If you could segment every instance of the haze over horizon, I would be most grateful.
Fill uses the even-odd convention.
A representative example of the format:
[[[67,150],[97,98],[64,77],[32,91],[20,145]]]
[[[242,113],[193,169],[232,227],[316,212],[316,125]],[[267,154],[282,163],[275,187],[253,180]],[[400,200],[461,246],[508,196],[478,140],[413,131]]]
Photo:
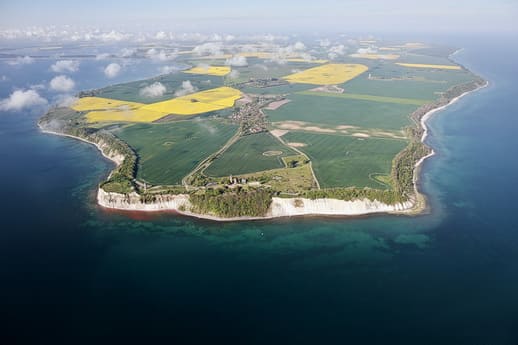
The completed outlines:
[[[28,0],[0,4],[0,29],[20,29],[30,26],[65,26],[138,31],[165,30],[188,32],[274,32],[287,31],[304,33],[350,31],[361,32],[462,33],[505,32],[518,32],[516,21],[518,17],[518,3],[511,0],[498,0],[490,2],[479,0],[462,0],[454,2],[443,0],[416,4],[415,1],[401,0],[386,2],[381,0],[365,1],[352,0],[348,1],[330,0],[323,0],[316,2],[290,0],[281,2],[269,0],[251,3],[234,0],[215,2],[200,0],[194,7],[192,3],[179,3],[162,0],[155,0],[144,2],[128,2],[120,0],[108,2],[94,0],[87,2],[75,0],[53,0],[35,3]]]

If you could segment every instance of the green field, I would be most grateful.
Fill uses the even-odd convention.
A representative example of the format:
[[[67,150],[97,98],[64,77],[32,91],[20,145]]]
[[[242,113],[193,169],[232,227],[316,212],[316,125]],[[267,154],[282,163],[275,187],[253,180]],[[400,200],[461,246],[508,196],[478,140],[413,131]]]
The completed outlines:
[[[419,106],[425,104],[429,102],[429,100],[425,100],[404,98],[389,97],[364,94],[338,93],[321,92],[309,91],[302,91],[297,94],[312,96],[332,97],[336,98],[353,99],[384,103],[404,104],[411,105],[415,105]]]
[[[205,90],[221,86],[223,86],[223,77],[205,75],[187,74],[180,72],[160,76],[146,80],[132,82],[109,86],[99,90],[98,97],[102,97],[121,100],[144,103],[152,103],[169,99],[174,98],[176,90],[180,89],[183,81],[190,81],[193,86],[199,91]],[[140,94],[140,90],[144,87],[152,84],[155,82],[160,82],[166,87],[167,91],[163,96],[154,98],[145,97]]]
[[[136,152],[139,158],[137,177],[153,184],[180,184],[183,177],[196,167],[201,161],[216,151],[236,133],[237,126],[228,124],[222,121],[212,120],[197,120],[160,124],[137,124],[126,127],[117,132],[116,135],[129,144]]]
[[[254,94],[289,94],[301,91],[309,90],[315,88],[315,85],[305,84],[289,84],[285,85],[261,88],[253,87],[241,87],[240,89],[242,92]]]
[[[209,166],[204,173],[209,176],[223,176],[244,174],[285,167],[282,161],[282,157],[296,154],[293,150],[283,145],[269,133],[263,133],[255,134],[242,137]],[[277,151],[282,152],[280,155],[268,156],[262,154],[269,151]]]
[[[475,78],[472,74],[463,70],[459,71],[448,70],[450,71],[415,69],[385,63],[372,68],[369,72],[343,84],[339,86],[344,88],[346,93],[376,95],[376,96],[432,100],[438,98],[440,93],[445,91],[453,86],[471,81]],[[373,78],[369,79],[369,73]]]
[[[403,140],[372,138],[359,138],[348,136],[294,132],[289,132],[282,137],[287,141],[304,143],[308,145],[299,149],[307,154],[312,162],[314,171],[322,188],[331,187],[368,187],[382,189],[387,187],[379,183],[372,178],[372,174],[379,174],[386,175],[390,174],[392,161],[395,155],[408,144]]]
[[[331,126],[345,125],[349,125],[367,128],[372,128],[392,130],[398,130],[410,124],[409,114],[413,112],[419,106],[404,104],[384,103],[336,97],[325,97],[309,95],[294,94],[287,97],[293,101],[285,105],[274,111],[265,111],[272,122],[287,121],[301,121]]]

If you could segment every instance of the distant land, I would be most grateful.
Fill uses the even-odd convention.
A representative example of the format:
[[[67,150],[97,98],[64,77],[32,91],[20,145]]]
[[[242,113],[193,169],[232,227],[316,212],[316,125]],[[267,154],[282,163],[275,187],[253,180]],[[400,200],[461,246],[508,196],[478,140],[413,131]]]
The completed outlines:
[[[73,137],[96,145],[104,156],[117,164],[107,179],[99,184],[97,198],[99,205],[107,208],[143,211],[175,211],[182,214],[221,221],[259,219],[305,215],[333,215],[346,216],[377,213],[417,214],[427,209],[426,197],[420,192],[418,183],[420,164],[434,152],[423,143],[427,133],[426,120],[434,113],[466,94],[486,85],[486,81],[451,59],[457,48],[416,42],[360,40],[354,53],[346,53],[339,46],[332,56],[318,42],[297,42],[284,48],[255,42],[233,42],[214,49],[197,49],[195,43],[170,48],[178,68],[170,73],[147,79],[80,92],[67,107],[54,107],[39,119],[39,126],[44,132]]]

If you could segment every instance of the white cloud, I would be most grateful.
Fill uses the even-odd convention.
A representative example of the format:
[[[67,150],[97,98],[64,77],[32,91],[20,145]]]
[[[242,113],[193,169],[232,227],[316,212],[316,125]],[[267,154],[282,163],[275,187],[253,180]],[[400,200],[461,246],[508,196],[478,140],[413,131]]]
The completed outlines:
[[[155,98],[163,96],[166,91],[166,87],[161,83],[160,82],[156,82],[143,88],[139,91],[139,94],[144,97],[151,98]]]
[[[187,95],[193,93],[197,91],[197,88],[193,86],[191,82],[189,80],[187,81],[183,81],[182,84],[181,88],[176,91],[175,94],[176,97]]]
[[[125,40],[130,38],[131,36],[130,34],[126,34],[112,30],[108,33],[102,33],[96,37],[102,41],[108,42],[113,41],[120,41]]]
[[[357,51],[358,54],[374,54],[378,52],[377,48],[372,46],[371,47],[365,48],[359,48]]]
[[[158,50],[154,48],[150,48],[146,53],[146,56],[156,61],[167,61],[175,59],[178,56],[174,53],[168,53],[164,50]]]
[[[340,56],[341,56],[345,55],[346,51],[346,47],[345,46],[341,44],[342,45],[337,45],[333,46],[328,49],[328,56],[332,61]]]
[[[269,69],[269,67],[263,64],[256,64],[251,67],[259,68],[264,71],[268,71]]]
[[[3,81],[8,81],[9,79],[7,76],[3,75],[0,77],[0,81],[5,82]]]
[[[239,78],[240,74],[239,71],[235,70],[233,70],[228,74],[228,78],[232,79],[236,79]]]
[[[76,103],[79,98],[76,97],[71,95],[65,94],[61,94],[63,95],[58,95],[55,99],[55,104],[60,107],[69,107]]]
[[[33,90],[16,90],[7,98],[0,101],[0,111],[19,110],[26,108],[28,108],[47,105],[47,100],[40,96],[37,91]]]
[[[124,48],[120,51],[119,55],[124,58],[131,57],[136,53],[136,50],[134,49],[128,48]]]
[[[168,38],[168,36],[164,31],[160,31],[155,34],[155,39],[160,40],[164,40]]]
[[[223,55],[222,47],[223,49],[222,43],[218,42],[209,42],[195,47],[193,50],[194,53],[200,56],[208,55],[213,56],[219,55]]]
[[[306,46],[301,42],[299,41],[295,43],[293,47],[294,47],[294,50],[298,51],[302,51],[306,49]]]
[[[14,60],[13,60],[6,62],[10,65],[22,65],[31,64],[34,62],[34,58],[33,58],[29,56],[26,56],[22,57],[18,57]]]
[[[70,78],[64,75],[59,75],[61,76],[54,77],[50,82],[50,88],[53,90],[61,92],[67,92],[71,90],[75,87],[75,82]]]
[[[228,42],[233,41],[237,38],[233,35],[230,34],[226,35],[224,39],[226,39],[224,40]]]
[[[113,78],[117,76],[119,74],[121,70],[121,66],[119,64],[115,63],[110,63],[104,70],[104,74],[109,78]]]
[[[300,54],[300,58],[301,58],[306,61],[308,62],[312,62],[311,61],[316,59],[316,58],[308,53],[302,53]]]
[[[329,39],[321,39],[323,40],[319,40],[319,45],[322,47],[327,47],[331,45],[331,43]]]
[[[79,61],[71,60],[60,60],[55,63],[51,66],[51,70],[54,72],[58,73],[73,72],[77,72],[79,69],[80,62]]]
[[[95,59],[98,60],[103,60],[107,59],[111,57],[111,54],[107,53],[100,53],[102,54],[97,54]]]
[[[158,69],[161,74],[166,74],[179,72],[178,71],[181,69],[176,66],[162,66]]]
[[[248,64],[246,57],[242,56],[233,56],[233,57],[228,59],[225,61],[225,65],[239,67],[247,66]]]

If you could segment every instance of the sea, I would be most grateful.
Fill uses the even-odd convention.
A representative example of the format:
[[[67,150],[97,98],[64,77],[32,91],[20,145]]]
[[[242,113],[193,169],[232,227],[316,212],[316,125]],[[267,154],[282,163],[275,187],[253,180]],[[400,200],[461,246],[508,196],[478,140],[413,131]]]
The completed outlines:
[[[446,43],[465,48],[454,55],[454,59],[489,81],[489,86],[465,97],[430,119],[428,142],[437,154],[424,162],[420,184],[429,199],[430,212],[416,217],[385,215],[351,218],[308,217],[220,224],[171,214],[148,214],[107,211],[94,204],[97,185],[113,167],[93,146],[75,140],[41,133],[36,124],[45,107],[35,107],[0,112],[0,344],[95,344],[99,343],[188,344],[518,344],[518,75],[516,35],[444,36]],[[63,72],[75,81],[75,91],[153,76],[164,63],[148,60],[81,58],[78,72]],[[49,89],[49,82],[56,74],[50,67],[66,53],[78,55],[77,49],[68,53],[65,49],[30,62],[0,59],[0,100],[19,89],[33,89],[52,103],[62,95]],[[123,66],[119,75],[109,80],[102,71],[112,61]],[[83,47],[81,53],[103,53],[102,48]],[[30,54],[35,49],[19,45],[15,53]]]

